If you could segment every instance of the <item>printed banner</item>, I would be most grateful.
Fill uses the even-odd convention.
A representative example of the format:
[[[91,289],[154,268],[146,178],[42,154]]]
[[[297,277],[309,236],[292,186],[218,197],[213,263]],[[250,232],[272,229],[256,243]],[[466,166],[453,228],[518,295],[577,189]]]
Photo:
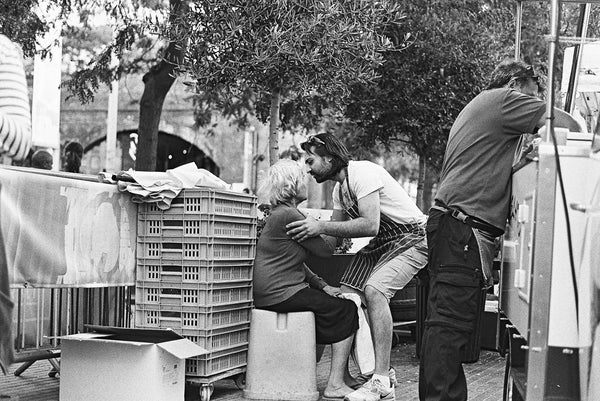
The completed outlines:
[[[0,168],[0,225],[5,243],[11,287],[88,287],[134,285],[135,276],[135,264],[137,205],[131,202],[129,194],[119,192],[116,186],[82,179],[73,178],[72,174],[53,173],[47,174],[24,168]]]

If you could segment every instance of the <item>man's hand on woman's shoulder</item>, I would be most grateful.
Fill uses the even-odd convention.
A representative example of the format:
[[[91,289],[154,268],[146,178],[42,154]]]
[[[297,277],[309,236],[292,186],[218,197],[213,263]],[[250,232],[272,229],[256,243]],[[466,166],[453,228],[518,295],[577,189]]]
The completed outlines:
[[[287,235],[293,239],[300,242],[312,237],[318,236],[321,233],[319,221],[308,215],[307,218],[303,220],[294,221],[286,225]]]

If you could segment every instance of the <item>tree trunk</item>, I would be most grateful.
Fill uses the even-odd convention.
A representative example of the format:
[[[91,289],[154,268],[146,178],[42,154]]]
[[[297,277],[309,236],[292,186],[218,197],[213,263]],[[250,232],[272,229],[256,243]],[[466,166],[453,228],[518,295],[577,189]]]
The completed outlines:
[[[280,92],[276,90],[272,92],[270,110],[269,135],[269,165],[273,165],[279,158],[278,132],[279,126],[280,104]]]
[[[417,194],[416,203],[419,208],[424,212],[424,189],[426,173],[427,167],[424,155],[419,155],[419,168],[417,188]]]
[[[159,66],[155,71],[151,71],[144,75],[143,80],[145,84],[144,91],[140,103],[140,108],[138,132],[138,142],[136,156],[136,170],[154,171],[161,168],[157,164],[158,131],[164,100],[174,80],[166,71],[172,68]]]
[[[136,170],[154,171],[163,166],[157,166],[157,155],[158,131],[164,100],[175,80],[174,73],[183,56],[183,49],[182,45],[172,41],[167,48],[163,59],[156,65],[151,68],[149,72],[144,75],[143,80],[145,86],[140,102],[140,110],[138,132],[138,140],[136,156]],[[170,19],[174,20],[182,11],[183,5],[181,0],[170,0]]]
[[[426,157],[423,155],[419,155],[419,169],[417,191],[417,198],[416,203],[419,208],[422,211],[427,214],[433,203],[433,187],[437,181],[437,175],[434,169],[429,166],[426,161]]]
[[[428,213],[429,210],[433,204],[434,196],[433,191],[433,187],[437,181],[437,175],[433,169],[425,164],[426,168],[423,186],[423,191],[422,200],[423,204],[421,209],[424,213]]]

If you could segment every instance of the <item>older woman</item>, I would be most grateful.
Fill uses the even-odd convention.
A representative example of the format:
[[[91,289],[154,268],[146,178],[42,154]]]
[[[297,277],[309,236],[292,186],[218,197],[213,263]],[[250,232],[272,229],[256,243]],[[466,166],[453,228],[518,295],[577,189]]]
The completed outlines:
[[[260,191],[268,196],[271,207],[271,213],[258,241],[253,280],[254,290],[254,303],[257,308],[283,313],[289,312],[310,311],[315,314],[317,344],[332,344],[332,363],[329,379],[323,395],[327,398],[341,398],[353,391],[344,381],[344,374],[355,332],[358,328],[357,307],[352,301],[340,298],[340,289],[331,287],[303,265],[309,253],[321,256],[331,256],[335,246],[335,238],[322,236],[311,238],[299,243],[291,239],[286,233],[286,224],[306,218],[296,207],[298,203],[306,199],[306,187],[302,167],[294,161],[285,159],[278,162],[271,167],[266,178],[266,183]]]

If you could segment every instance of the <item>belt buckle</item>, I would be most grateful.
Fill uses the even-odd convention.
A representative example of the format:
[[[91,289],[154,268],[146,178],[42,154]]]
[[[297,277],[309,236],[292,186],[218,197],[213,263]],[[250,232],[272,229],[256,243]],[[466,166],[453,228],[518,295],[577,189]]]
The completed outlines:
[[[456,219],[464,223],[466,223],[468,216],[464,213],[457,209],[451,209],[451,216]]]

